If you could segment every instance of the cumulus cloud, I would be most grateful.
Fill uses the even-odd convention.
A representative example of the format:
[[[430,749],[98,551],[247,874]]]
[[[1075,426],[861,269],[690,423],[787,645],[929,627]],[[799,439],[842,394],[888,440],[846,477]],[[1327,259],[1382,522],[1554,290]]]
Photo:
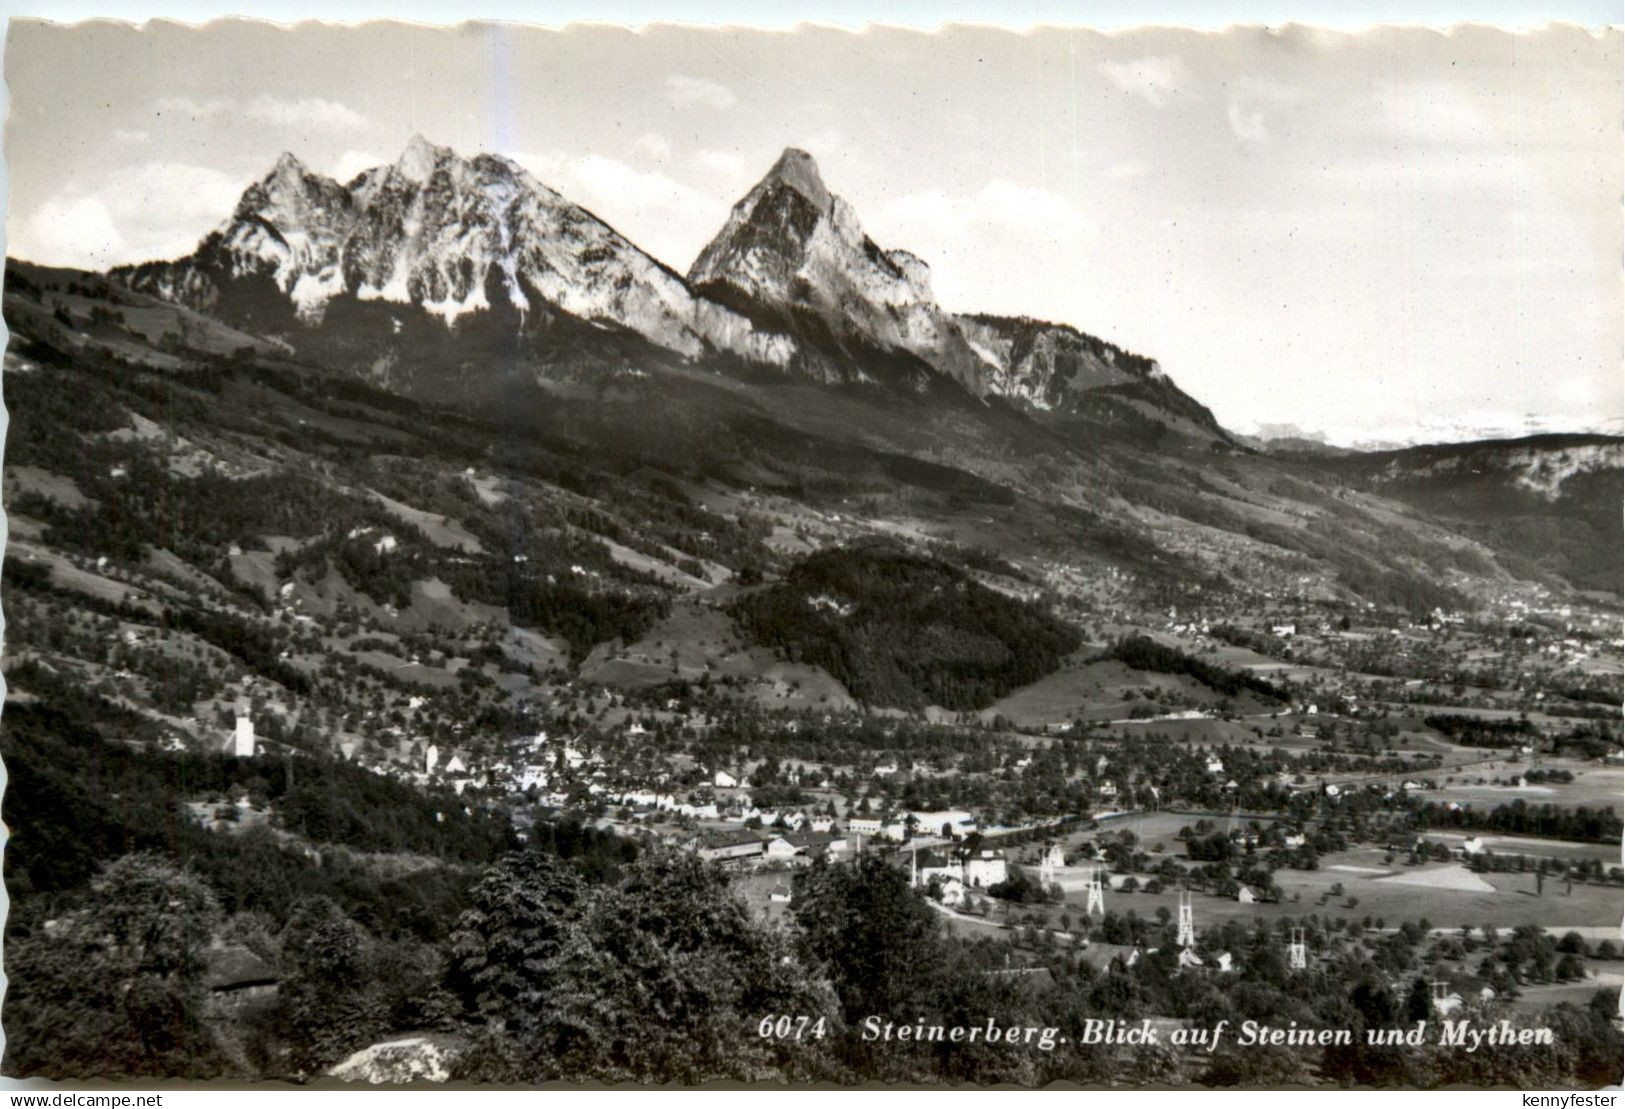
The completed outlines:
[[[207,118],[223,114],[232,110],[232,102],[222,99],[200,100],[185,96],[170,95],[159,98],[154,105],[155,115],[182,115],[197,118]]]
[[[1246,142],[1262,142],[1269,138],[1262,111],[1246,108],[1236,101],[1230,101],[1227,114],[1230,126],[1236,136]]]
[[[1094,222],[1070,201],[1058,194],[1044,188],[1027,186],[1005,179],[995,179],[987,184],[978,195],[978,205],[994,223],[1041,237],[1068,238],[1093,235],[1099,230]]]
[[[637,151],[650,159],[660,162],[668,161],[672,158],[674,149],[670,140],[663,135],[652,133],[646,133],[635,142],[634,146]]]
[[[662,261],[682,270],[723,223],[727,207],[716,199],[662,172],[641,169],[599,154],[573,155],[556,152],[521,152],[510,155],[515,162],[572,201],[581,204]]]
[[[13,241],[7,251],[15,256],[40,263],[100,269],[128,260],[126,245],[105,204],[92,196],[74,199],[51,199],[39,206],[13,233]]]
[[[1304,90],[1298,86],[1266,77],[1243,74],[1225,83],[1231,96],[1227,108],[1227,120],[1233,133],[1244,142],[1254,144],[1265,142],[1271,137],[1264,113],[1291,110],[1303,99]]]
[[[348,131],[362,129],[368,123],[364,116],[338,101],[317,97],[290,97],[262,94],[245,105],[229,99],[217,98],[202,100],[186,96],[164,96],[155,103],[155,112],[160,115],[180,115],[199,120],[238,114],[269,125],[291,129],[309,129],[329,131]]]
[[[1125,61],[1106,61],[1101,64],[1101,71],[1123,91],[1141,96],[1154,106],[1160,107],[1181,91],[1191,75],[1183,59],[1176,55],[1160,56],[1148,56]]]
[[[702,107],[717,110],[725,110],[738,104],[738,97],[726,86],[711,80],[679,74],[671,74],[665,81],[666,97],[669,102],[679,107]]]
[[[747,169],[743,156],[735,152],[703,149],[694,153],[690,159],[691,163],[698,172],[729,182],[744,185],[744,179]]]
[[[1059,319],[1076,319],[1076,292],[1082,285],[1102,229],[1091,215],[1058,191],[998,177],[967,193],[950,193],[938,188],[907,194],[864,211],[866,228],[882,246],[908,249],[932,266],[933,287],[940,302],[949,309],[1019,312]]]
[[[123,167],[103,178],[91,192],[47,200],[20,222],[12,249],[18,255],[37,262],[100,269],[116,264],[174,257],[190,252],[207,231],[229,216],[247,182],[216,170],[187,164],[149,162]]]
[[[1070,200],[1048,189],[1024,185],[1008,179],[992,179],[974,194],[953,196],[937,189],[906,194],[881,207],[877,213],[877,226],[897,229],[899,241],[951,238],[978,231],[992,231],[1038,239],[1057,240],[1094,236],[1098,230],[1096,224]]]
[[[334,164],[332,175],[335,180],[346,184],[362,172],[391,161],[392,160],[369,152],[350,149],[341,154]]]
[[[267,95],[261,95],[250,102],[245,113],[252,118],[274,125],[290,128],[310,128],[334,131],[355,130],[364,127],[367,121],[364,116],[339,102],[317,97],[292,98]]]
[[[622,162],[596,154],[592,154],[572,160],[571,169],[572,180],[596,197],[614,198],[619,203],[646,208],[681,208],[689,206],[708,206],[709,201],[704,195],[663,173],[638,170]]]

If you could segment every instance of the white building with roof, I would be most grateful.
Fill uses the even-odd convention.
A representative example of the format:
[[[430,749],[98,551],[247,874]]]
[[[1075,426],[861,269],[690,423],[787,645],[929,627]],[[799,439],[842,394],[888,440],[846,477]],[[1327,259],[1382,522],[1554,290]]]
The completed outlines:
[[[963,879],[966,885],[975,888],[984,888],[1005,882],[1008,878],[1008,865],[1003,851],[983,850],[978,855],[965,859],[963,865]]]
[[[255,727],[251,716],[246,706],[240,705],[237,710],[232,741],[232,751],[235,756],[241,758],[251,757],[255,754],[256,744]]]

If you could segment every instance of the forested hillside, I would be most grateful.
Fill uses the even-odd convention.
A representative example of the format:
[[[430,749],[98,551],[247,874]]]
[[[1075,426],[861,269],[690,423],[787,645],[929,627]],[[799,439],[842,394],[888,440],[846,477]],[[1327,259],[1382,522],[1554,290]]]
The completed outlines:
[[[882,541],[823,551],[791,566],[781,583],[744,598],[734,608],[743,627],[756,640],[781,650],[790,660],[821,666],[867,704],[912,709],[934,704],[949,709],[978,709],[1054,669],[1061,657],[1078,647],[1078,634],[1037,605],[1012,598],[981,585],[948,564]]]

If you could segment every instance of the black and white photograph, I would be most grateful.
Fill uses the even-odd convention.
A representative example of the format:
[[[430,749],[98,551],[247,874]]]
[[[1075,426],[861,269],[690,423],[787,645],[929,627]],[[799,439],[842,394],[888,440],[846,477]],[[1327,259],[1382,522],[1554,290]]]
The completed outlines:
[[[6,1087],[329,1090],[653,1086],[1593,1091],[1621,1085],[1625,307],[1620,25],[1138,26],[750,26],[12,19],[6,35],[4,358],[3,1055]]]

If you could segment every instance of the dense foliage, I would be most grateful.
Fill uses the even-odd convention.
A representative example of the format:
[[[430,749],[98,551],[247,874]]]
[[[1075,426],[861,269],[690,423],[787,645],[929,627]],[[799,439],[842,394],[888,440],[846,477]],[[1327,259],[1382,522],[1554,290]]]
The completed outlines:
[[[1117,660],[1134,669],[1151,672],[1189,676],[1226,696],[1235,697],[1247,692],[1270,702],[1284,701],[1284,696],[1275,685],[1252,674],[1232,670],[1212,664],[1156,642],[1144,636],[1133,636],[1114,643],[1109,649],[1097,656],[1095,660]]]
[[[1493,748],[1504,748],[1530,743],[1539,733],[1528,719],[1498,719],[1452,714],[1436,713],[1424,716],[1424,723],[1457,743],[1472,747]]]
[[[1620,816],[1612,807],[1596,809],[1583,806],[1570,808],[1549,804],[1531,804],[1521,798],[1486,810],[1468,804],[1454,808],[1431,802],[1422,806],[1417,814],[1419,825],[1426,828],[1476,829],[1514,836],[1529,836],[1607,844],[1618,843],[1625,829]]]
[[[795,564],[778,584],[741,599],[733,610],[750,637],[782,651],[792,661],[821,666],[865,704],[916,709],[932,704],[956,710],[978,709],[1054,670],[1079,641],[1077,633],[1036,604],[1017,600],[978,584],[945,563],[877,541],[821,551]]]
[[[746,906],[729,891],[726,877],[690,854],[651,854],[627,869],[618,882],[589,888],[546,856],[526,852],[505,858],[480,882],[453,938],[453,972],[464,1000],[479,1017],[476,1046],[459,1066],[465,1076],[483,1081],[532,1082],[554,1079],[693,1083],[721,1079],[817,1078],[797,1062],[813,1045],[752,1037],[751,1029],[765,1012],[833,1016],[828,989],[810,978],[781,934],[752,918]]]

